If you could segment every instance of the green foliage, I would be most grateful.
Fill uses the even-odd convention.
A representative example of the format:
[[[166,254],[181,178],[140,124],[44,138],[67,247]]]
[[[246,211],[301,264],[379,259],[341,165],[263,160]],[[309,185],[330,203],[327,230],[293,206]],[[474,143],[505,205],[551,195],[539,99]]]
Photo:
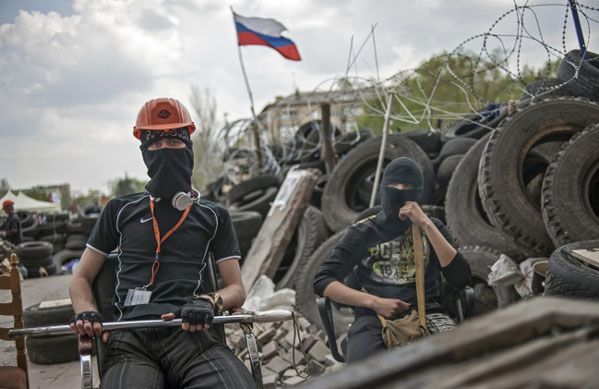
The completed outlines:
[[[23,193],[32,198],[38,200],[47,202],[51,200],[50,196],[47,190],[43,187],[38,186],[34,186],[33,188],[27,189],[22,190]]]
[[[6,178],[2,178],[1,180],[0,178],[0,197],[3,196],[7,193],[10,188],[10,186],[7,179]]]
[[[129,177],[125,172],[125,177],[116,179],[109,182],[109,185],[111,196],[117,197],[133,193],[141,192],[145,191],[145,186],[146,182],[135,178]]]
[[[205,188],[207,184],[217,179],[224,171],[224,165],[222,161],[223,151],[225,146],[219,138],[218,130],[220,126],[220,122],[217,118],[218,106],[215,98],[209,88],[200,89],[197,85],[192,85],[190,97],[191,106],[197,118],[196,132],[192,135],[194,158],[194,165],[192,177],[192,182],[193,186],[201,191]]]
[[[73,202],[83,209],[87,206],[97,204],[99,203],[100,199],[104,194],[100,191],[95,189],[91,189],[86,193],[77,195],[73,198]]]
[[[477,60],[475,56],[465,53],[451,55],[442,53],[423,62],[414,71],[407,73],[400,73],[394,77],[391,87],[395,90],[396,96],[392,105],[392,115],[395,119],[390,127],[399,130],[408,130],[420,128],[437,127],[441,120],[445,127],[457,119],[456,115],[463,115],[478,109],[484,108],[488,103],[505,103],[511,100],[519,100],[524,87],[536,79],[554,77],[559,61],[549,61],[541,69],[534,69],[528,66],[522,66],[518,79],[502,68],[506,66],[498,54],[492,55],[492,60]],[[386,102],[378,99],[370,102],[364,106],[364,113],[358,119],[358,126],[371,128],[378,132],[382,131]],[[382,91],[380,95],[384,96],[386,92]]]

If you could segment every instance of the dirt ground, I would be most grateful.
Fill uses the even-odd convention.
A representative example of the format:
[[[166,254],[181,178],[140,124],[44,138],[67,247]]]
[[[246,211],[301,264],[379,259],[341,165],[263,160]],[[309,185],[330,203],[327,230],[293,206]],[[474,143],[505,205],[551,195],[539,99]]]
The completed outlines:
[[[42,365],[29,362],[29,380],[31,389],[64,389],[77,388],[81,387],[79,361],[61,364],[51,365]],[[68,285],[71,275],[62,275],[44,278],[30,279],[22,281],[22,295],[24,308],[31,306],[46,300],[62,299],[68,297]],[[15,343],[0,340],[0,366],[12,365],[16,365],[16,354]],[[0,327],[12,327],[12,318],[5,316],[0,316]],[[10,301],[10,293],[7,291],[0,291],[0,302],[5,302]],[[98,383],[97,378],[94,383]]]

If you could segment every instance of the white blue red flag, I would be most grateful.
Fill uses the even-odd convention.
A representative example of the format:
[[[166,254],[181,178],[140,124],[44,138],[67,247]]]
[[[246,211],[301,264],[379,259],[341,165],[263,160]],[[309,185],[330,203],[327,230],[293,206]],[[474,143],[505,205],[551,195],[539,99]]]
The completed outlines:
[[[287,59],[297,61],[302,60],[295,43],[289,39],[280,34],[287,29],[283,24],[273,19],[250,17],[244,17],[234,13],[234,18],[239,46],[248,45],[262,45],[270,47],[274,49]]]

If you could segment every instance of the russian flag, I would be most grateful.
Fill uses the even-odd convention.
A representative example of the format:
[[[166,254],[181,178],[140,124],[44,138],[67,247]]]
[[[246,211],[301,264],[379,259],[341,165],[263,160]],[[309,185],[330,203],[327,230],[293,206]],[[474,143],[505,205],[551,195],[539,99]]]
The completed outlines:
[[[282,36],[281,33],[287,29],[283,24],[273,19],[250,17],[244,17],[234,13],[234,18],[238,40],[238,45],[262,45],[270,47],[276,50],[284,57],[290,60],[300,61],[301,57],[294,42],[289,39]]]

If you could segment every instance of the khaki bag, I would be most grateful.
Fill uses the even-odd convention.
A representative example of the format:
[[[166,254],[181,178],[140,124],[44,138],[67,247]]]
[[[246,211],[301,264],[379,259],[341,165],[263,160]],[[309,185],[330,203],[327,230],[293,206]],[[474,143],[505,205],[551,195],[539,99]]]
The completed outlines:
[[[418,319],[418,312],[414,310],[409,314],[402,318],[394,320],[388,320],[383,317],[378,315],[382,325],[382,336],[386,347],[390,349],[405,345],[428,335],[429,333],[426,327],[421,326]]]
[[[412,236],[415,266],[415,277],[418,311],[414,310],[408,315],[399,319],[392,320],[388,320],[380,315],[377,315],[382,325],[382,336],[386,347],[390,349],[407,344],[425,336],[429,335],[426,323],[426,319],[424,281],[424,249],[421,230],[418,226],[412,225]]]

